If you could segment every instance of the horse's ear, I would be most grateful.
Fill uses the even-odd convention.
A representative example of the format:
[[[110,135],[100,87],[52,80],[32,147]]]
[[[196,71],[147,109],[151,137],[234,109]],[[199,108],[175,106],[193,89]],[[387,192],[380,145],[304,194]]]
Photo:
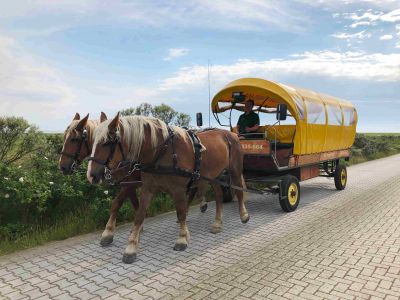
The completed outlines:
[[[79,113],[76,113],[73,119],[74,120],[80,120],[80,116]]]
[[[83,119],[79,121],[78,125],[76,126],[76,130],[80,131],[84,131],[83,130],[87,123],[89,116],[89,114],[87,114]]]
[[[107,120],[107,117],[105,113],[103,112],[101,112],[100,121],[101,122],[105,122],[103,121]]]
[[[111,133],[115,133],[117,129],[118,124],[119,124],[120,115],[119,111],[117,114],[108,126],[109,132]]]

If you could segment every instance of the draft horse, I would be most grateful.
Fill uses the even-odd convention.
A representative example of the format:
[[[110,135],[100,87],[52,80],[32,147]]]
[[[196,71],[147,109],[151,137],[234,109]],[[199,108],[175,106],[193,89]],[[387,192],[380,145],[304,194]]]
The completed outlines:
[[[107,119],[106,113],[101,112],[100,121],[96,120],[89,120],[89,114],[85,117],[82,120],[77,112],[64,133],[64,139],[63,146],[59,161],[59,168],[64,175],[71,175],[77,169],[84,159],[90,155],[92,150],[94,141],[93,137],[96,127]],[[136,187],[133,186],[121,185],[120,191],[114,199],[113,199],[110,210],[110,216],[101,238],[100,245],[105,246],[111,244],[113,241],[113,234],[115,229],[117,213],[126,199],[129,198],[134,209],[137,210],[139,206],[138,199],[136,193]],[[140,180],[140,172],[137,172],[130,175],[126,180],[129,181],[136,181]]]
[[[79,113],[76,113],[73,119],[64,132],[63,146],[59,160],[59,168],[64,175],[70,175],[77,170],[80,165],[91,153],[93,146],[94,138],[93,138],[95,129],[100,123],[106,121],[107,117],[105,113],[101,112],[100,120],[90,120],[88,115],[81,119]],[[139,203],[136,192],[137,186],[130,184],[120,185],[120,190],[116,197],[113,199],[110,210],[110,216],[101,237],[100,244],[104,246],[110,245],[113,241],[113,239],[116,223],[117,214],[125,200],[129,198],[132,205],[135,210],[139,208]],[[124,179],[127,182],[140,181],[140,172],[138,171],[131,174]],[[200,206],[201,211],[204,212],[207,210],[207,204],[204,196]]]
[[[217,129],[200,132],[197,135],[203,147],[202,158],[200,164],[201,175],[193,182],[192,177],[186,176],[175,170],[194,170],[195,153],[192,140],[186,130],[175,126],[170,127],[157,118],[138,116],[120,117],[118,113],[113,120],[108,120],[102,123],[95,129],[94,142],[87,173],[88,180],[94,184],[102,182],[105,177],[115,176],[121,168],[130,169],[130,173],[139,168],[142,173],[142,184],[139,208],[136,213],[132,230],[122,260],[126,263],[132,263],[136,258],[139,242],[139,237],[145,216],[153,195],[158,192],[167,192],[175,201],[176,210],[180,228],[179,234],[173,250],[181,251],[185,250],[188,244],[190,236],[186,221],[188,202],[194,195],[193,191],[203,195],[209,182],[213,186],[216,198],[216,216],[211,231],[216,234],[222,230],[222,189],[219,183],[215,181],[222,174],[228,170],[231,183],[238,187],[245,188],[245,182],[242,174],[243,162],[243,155],[239,139],[235,134],[228,131]],[[245,205],[243,190],[237,189],[236,194],[239,204],[239,212],[242,223],[246,223],[250,218]],[[112,180],[121,180],[118,176]],[[193,184],[188,187],[190,180]]]

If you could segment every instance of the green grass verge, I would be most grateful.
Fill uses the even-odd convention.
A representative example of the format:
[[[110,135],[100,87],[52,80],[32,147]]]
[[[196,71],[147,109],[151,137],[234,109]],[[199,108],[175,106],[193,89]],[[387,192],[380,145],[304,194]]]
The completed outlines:
[[[12,240],[8,239],[0,241],[0,255],[8,254],[13,252],[30,248],[44,244],[48,242],[62,240],[78,235],[92,232],[96,230],[104,229],[105,225],[105,222],[97,220],[90,211],[90,207],[84,207],[78,211],[65,217],[51,225],[45,224],[34,227],[24,234],[17,236]],[[147,212],[147,217],[152,217],[166,212],[173,211],[175,207],[174,201],[164,193],[162,193],[155,196]],[[128,200],[126,201],[120,211],[119,218],[116,220],[123,220],[117,223],[119,225],[133,220],[134,216],[134,212]],[[200,199],[194,199],[192,205],[195,205],[199,203]]]
[[[83,209],[70,215],[50,226],[48,225],[40,225],[30,229],[29,233],[19,236],[12,240],[4,240],[0,242],[0,255],[11,253],[15,251],[31,248],[40,245],[44,244],[50,241],[62,240],[77,235],[91,232],[99,228],[96,221],[87,214],[87,209]]]

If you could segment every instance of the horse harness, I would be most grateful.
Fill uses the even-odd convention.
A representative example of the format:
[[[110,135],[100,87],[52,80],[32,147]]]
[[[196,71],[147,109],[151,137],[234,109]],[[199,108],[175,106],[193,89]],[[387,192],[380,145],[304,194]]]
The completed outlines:
[[[78,159],[80,155],[83,143],[85,145],[87,150],[89,154],[91,151],[88,140],[88,134],[86,129],[84,129],[81,136],[71,139],[72,142],[77,142],[77,147],[76,152],[72,154],[62,150],[61,154],[73,159],[73,162],[70,168],[72,171],[76,170],[82,161]]]
[[[112,179],[111,168],[109,167],[109,163],[113,158],[117,145],[120,149],[123,159],[119,164],[116,170],[124,169],[129,165],[129,170],[125,176],[116,183],[120,183],[135,172],[140,172],[164,175],[172,175],[191,178],[190,179],[186,187],[187,194],[192,189],[195,182],[200,179],[228,188],[230,188],[246,192],[250,191],[245,188],[233,185],[228,178],[228,182],[219,179],[214,179],[203,176],[200,172],[201,161],[202,159],[201,152],[202,146],[199,138],[193,130],[187,130],[187,132],[192,141],[195,155],[194,169],[190,170],[178,167],[178,158],[175,147],[175,138],[176,134],[170,126],[167,126],[169,135],[160,148],[160,149],[152,163],[147,164],[143,164],[137,161],[126,161],[122,145],[118,137],[108,142],[112,146],[108,157],[104,162],[92,156],[87,159],[90,161],[94,161],[105,167],[104,174],[105,179],[110,181]],[[158,163],[165,154],[170,145],[172,149],[172,156],[173,164],[172,168],[168,167],[159,166]],[[229,153],[230,151],[231,145],[228,139]],[[213,130],[213,128],[203,130]]]
[[[136,162],[120,163],[121,167],[125,167],[129,164],[130,169],[127,175],[120,182],[136,171],[147,173],[162,175],[175,175],[189,178],[189,181],[186,186],[187,193],[189,192],[195,182],[201,178],[200,172],[202,159],[201,152],[202,146],[199,138],[193,130],[188,130],[186,131],[192,141],[194,152],[194,165],[193,170],[184,169],[178,166],[178,156],[176,152],[175,139],[176,134],[172,128],[168,125],[168,137],[161,146],[155,158],[152,163],[146,164]],[[161,159],[166,153],[170,146],[172,150],[172,160],[173,164],[172,167],[163,167],[158,164]]]
[[[111,180],[112,176],[111,173],[111,169],[109,166],[110,161],[113,159],[115,151],[118,145],[119,148],[123,159],[118,167],[126,165],[127,161],[126,161],[123,149],[119,136],[114,136],[113,139],[106,143],[106,145],[110,145],[111,146],[109,154],[106,160],[102,160],[98,159],[93,156],[88,157],[88,161],[94,161],[99,164],[104,166],[104,178],[107,180]],[[130,172],[129,175],[131,174]]]

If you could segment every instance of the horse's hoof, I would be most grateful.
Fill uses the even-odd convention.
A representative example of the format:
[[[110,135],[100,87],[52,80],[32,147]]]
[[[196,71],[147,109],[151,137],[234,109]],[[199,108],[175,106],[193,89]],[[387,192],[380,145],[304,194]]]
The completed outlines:
[[[176,251],[183,251],[187,248],[187,244],[175,244],[174,248],[172,248]]]
[[[100,242],[100,245],[104,247],[105,246],[106,246],[110,245],[113,241],[113,236],[111,235],[112,236],[107,236],[102,238]]]
[[[242,219],[241,217],[241,222],[244,224],[248,222],[250,218],[249,214],[246,214],[246,217],[245,215]]]
[[[211,231],[211,233],[216,234],[221,232],[222,230],[221,226],[212,226]]]
[[[200,206],[200,210],[203,214],[204,213],[207,211],[208,205],[206,202],[204,205]]]
[[[127,264],[129,264],[133,263],[136,259],[136,253],[130,254],[128,254],[124,253],[123,256],[122,261]]]

